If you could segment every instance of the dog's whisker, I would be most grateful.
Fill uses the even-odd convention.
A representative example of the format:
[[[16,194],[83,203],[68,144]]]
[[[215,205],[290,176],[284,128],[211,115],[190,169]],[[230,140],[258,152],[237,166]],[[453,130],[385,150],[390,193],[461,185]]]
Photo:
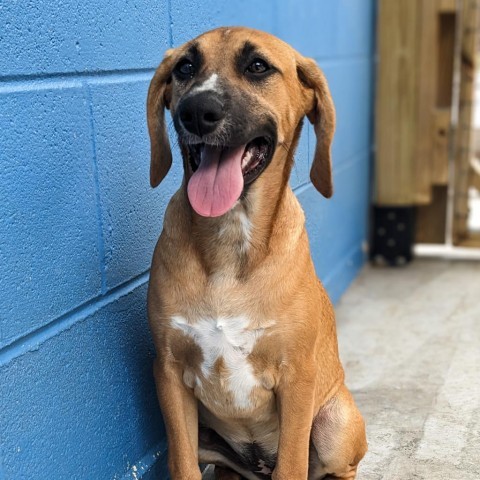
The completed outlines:
[[[288,153],[290,152],[291,147],[291,143],[284,142],[280,142],[278,145],[282,148]]]

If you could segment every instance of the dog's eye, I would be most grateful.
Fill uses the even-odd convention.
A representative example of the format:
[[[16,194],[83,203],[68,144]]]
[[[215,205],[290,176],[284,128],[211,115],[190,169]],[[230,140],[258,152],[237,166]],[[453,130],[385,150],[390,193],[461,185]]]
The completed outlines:
[[[185,60],[181,61],[175,68],[175,73],[181,77],[181,78],[188,79],[192,79],[195,74],[195,67],[190,61],[185,59]]]
[[[263,60],[257,58],[247,67],[246,71],[251,74],[261,74],[266,72],[271,69],[270,68],[268,64]]]

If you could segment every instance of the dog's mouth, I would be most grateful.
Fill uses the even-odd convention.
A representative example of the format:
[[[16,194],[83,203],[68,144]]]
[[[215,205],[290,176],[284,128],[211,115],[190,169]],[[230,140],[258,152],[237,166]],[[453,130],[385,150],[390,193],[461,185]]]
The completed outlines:
[[[246,144],[238,146],[219,146],[202,143],[187,145],[189,162],[193,173],[189,181],[187,189],[189,199],[193,208],[199,215],[211,217],[221,216],[232,208],[241,196],[245,185],[251,184],[266,168],[273,157],[274,143],[269,137],[257,137]]]
[[[263,172],[272,156],[272,141],[266,137],[258,137],[245,145],[241,160],[241,167],[245,185],[251,183]],[[193,172],[196,172],[201,162],[202,153],[206,147],[206,143],[188,144],[189,160]],[[222,147],[215,147],[225,149],[232,148],[226,146]]]

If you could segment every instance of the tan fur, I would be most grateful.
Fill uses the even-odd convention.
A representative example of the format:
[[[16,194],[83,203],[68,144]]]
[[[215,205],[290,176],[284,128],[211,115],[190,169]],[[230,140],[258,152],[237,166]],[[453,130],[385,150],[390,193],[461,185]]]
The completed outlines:
[[[154,253],[148,297],[149,320],[156,348],[155,377],[169,442],[169,466],[173,480],[201,479],[198,461],[210,461],[198,455],[198,417],[223,436],[250,435],[253,442],[260,428],[275,430],[279,449],[273,480],[318,479],[329,473],[334,478],[354,478],[357,465],[366,451],[363,421],[344,383],[344,373],[339,360],[333,307],[324,289],[316,276],[310,254],[303,212],[288,183],[302,120],[306,115],[314,124],[318,142],[310,176],[316,188],[327,197],[332,194],[330,148],[335,122],[334,108],[324,76],[313,60],[304,58],[285,43],[266,33],[240,28],[212,30],[196,39],[209,71],[227,78],[255,99],[259,111],[269,112],[277,120],[279,144],[270,165],[251,186],[248,195],[229,212],[219,218],[203,218],[193,212],[186,195],[186,185],[191,174],[185,161],[185,177],[181,187],[171,200],[166,211],[163,231]],[[172,317],[180,316],[193,325],[201,318],[235,318],[241,315],[249,320],[248,330],[263,332],[247,358],[259,383],[251,392],[249,410],[237,408],[224,384],[230,373],[220,358],[208,379],[200,369],[204,355],[193,340],[172,326]],[[151,183],[156,186],[169,170],[171,157],[165,129],[163,107],[169,107],[173,113],[184,91],[171,79],[171,69],[187,48],[187,44],[168,52],[152,80],[148,101],[148,120],[152,146]],[[253,43],[270,59],[280,66],[282,74],[271,80],[266,87],[254,89],[240,78],[233,68],[234,56],[246,39]],[[309,469],[310,443],[319,438],[318,465]],[[242,213],[252,225],[247,243],[239,220]],[[216,478],[239,479],[239,475],[222,468]],[[184,377],[190,385],[196,377],[202,384],[201,390],[185,384]]]

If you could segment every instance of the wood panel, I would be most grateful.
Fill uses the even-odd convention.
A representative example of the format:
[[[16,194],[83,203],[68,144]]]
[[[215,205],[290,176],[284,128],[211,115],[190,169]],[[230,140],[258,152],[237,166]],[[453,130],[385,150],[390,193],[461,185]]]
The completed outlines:
[[[381,205],[414,205],[416,195],[414,166],[416,145],[417,101],[417,71],[419,63],[418,45],[417,41],[418,33],[419,11],[416,0],[404,0],[400,2],[388,0],[380,0],[379,5],[378,38],[379,60],[377,76],[376,128],[376,202]]]
[[[456,14],[452,12],[452,4],[441,0],[403,1],[380,0],[378,29],[379,65],[377,77],[376,132],[376,204],[381,205],[425,205],[432,202],[432,185],[446,185],[448,181],[448,152],[449,148],[455,38]]]
[[[474,164],[472,164],[470,182],[470,186],[480,191],[480,160],[477,158]]]
[[[437,82],[438,80],[437,93],[437,106],[441,108],[450,108],[452,103],[452,90],[455,48],[456,24],[456,13],[442,13],[437,15],[438,27],[438,42],[436,46],[437,50],[438,61]]]
[[[439,6],[438,4],[439,11],[446,13],[453,13],[456,11],[457,5],[457,0],[439,0]]]
[[[437,108],[435,112],[433,142],[432,168],[430,178],[432,185],[447,185],[449,176],[449,150],[451,138],[451,108],[447,107],[448,108]],[[446,216],[446,211],[444,213]]]
[[[480,0],[401,0],[379,0],[378,33],[379,64],[377,74],[376,130],[376,169],[375,202],[377,206],[417,206],[417,242],[442,243],[453,238],[454,244],[460,244],[468,239],[468,187],[480,185],[480,177],[472,167],[472,103],[474,91],[475,55],[477,44],[477,29]],[[448,203],[448,191],[454,191],[453,199]],[[454,78],[456,83],[458,90],[454,90]],[[455,122],[452,127],[452,111]]]
[[[479,0],[466,0],[462,1],[461,48],[460,85],[460,98],[457,137],[454,162],[454,193],[453,240],[454,244],[459,245],[468,238],[468,195],[469,181],[471,174],[471,158],[473,154],[472,118],[473,110],[475,63],[477,40],[477,33]]]
[[[446,215],[448,196],[448,186],[435,186],[432,190],[432,200],[430,204],[418,207],[416,211],[416,222],[415,243],[441,244],[445,243],[446,237]]]
[[[438,0],[425,0],[418,3],[417,7],[420,11],[420,23],[418,33],[419,60],[417,86],[418,90],[417,121],[417,130],[414,171],[415,204],[426,204],[430,202],[432,197],[431,187],[432,183],[432,175],[435,170],[435,158],[432,153],[437,145],[436,124],[437,113],[434,107],[437,102],[437,77],[433,72],[438,72],[438,45],[439,27],[437,19]]]

